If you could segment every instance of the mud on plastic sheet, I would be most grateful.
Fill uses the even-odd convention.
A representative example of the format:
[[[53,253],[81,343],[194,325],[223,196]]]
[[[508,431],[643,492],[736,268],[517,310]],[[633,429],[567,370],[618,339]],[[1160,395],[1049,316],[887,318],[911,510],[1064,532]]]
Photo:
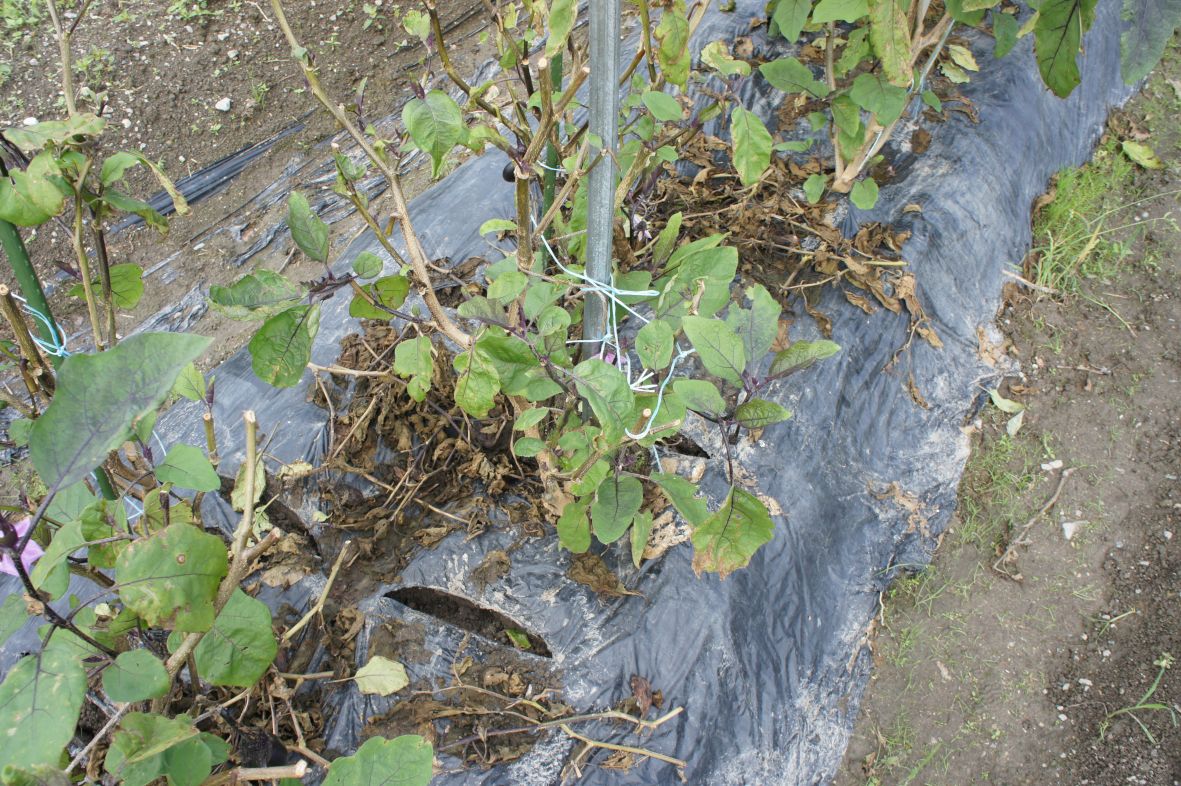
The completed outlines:
[[[366,636],[383,620],[408,620],[425,627],[424,642],[438,653],[416,677],[442,669],[462,632],[385,597],[401,587],[430,587],[457,595],[518,621],[548,644],[568,702],[579,711],[604,710],[629,694],[630,676],[643,675],[684,713],[639,742],[629,732],[603,724],[585,731],[595,738],[647,747],[688,761],[689,783],[728,786],[826,783],[843,755],[870,666],[864,636],[894,564],[924,564],[952,512],[969,445],[960,428],[998,372],[980,358],[978,330],[989,327],[1000,301],[1003,268],[1021,260],[1030,242],[1029,205],[1057,169],[1085,161],[1110,109],[1131,93],[1120,81],[1118,5],[1101,2],[1081,59],[1083,85],[1065,102],[1050,95],[1039,79],[1027,38],[1003,61],[992,60],[990,37],[968,32],[983,69],[963,91],[979,109],[978,125],[958,116],[929,128],[932,144],[922,156],[887,147],[898,176],[868,213],[850,207],[841,229],[852,233],[862,222],[883,221],[913,233],[903,252],[918,283],[919,296],[945,346],[939,350],[917,341],[890,366],[908,336],[907,318],[882,311],[868,316],[831,291],[820,302],[844,351],[774,391],[795,416],[739,450],[741,468],[781,509],[774,538],[745,569],[724,580],[694,577],[684,545],[637,570],[613,549],[604,557],[640,595],[604,600],[566,577],[569,560],[553,536],[524,542],[504,576],[483,586],[469,579],[489,551],[505,548],[512,535],[496,528],[468,542],[460,532],[417,554],[394,582],[379,585],[363,603]],[[306,385],[277,391],[254,378],[244,349],[216,369],[218,438],[226,471],[241,461],[240,413],[253,408],[272,439],[268,451],[282,462],[323,459],[327,444],[326,411],[310,403]],[[462,260],[486,250],[476,230],[484,220],[512,215],[512,188],[499,177],[506,159],[494,152],[465,164],[411,203],[414,222],[432,256]],[[572,741],[551,735],[516,762],[485,771],[463,770],[444,755],[440,784],[554,784]],[[325,700],[328,746],[343,754],[359,744],[366,719],[381,709],[346,682]],[[326,302],[312,361],[326,366],[336,358],[342,337],[357,330],[345,294]],[[650,760],[627,772],[589,766],[584,782],[603,786],[679,783],[674,767]],[[694,45],[749,33],[749,20],[763,12],[764,0],[744,0],[733,13],[709,13]],[[181,405],[160,420],[165,443],[200,440],[195,407]],[[383,254],[371,235],[354,241],[339,264],[343,270],[360,251]],[[317,500],[312,489],[291,505],[304,522],[312,522]],[[726,493],[723,475],[713,467],[702,484],[716,503]],[[7,662],[31,641],[22,635],[0,649]],[[911,374],[930,408],[917,407],[906,388]],[[793,339],[810,338],[811,322],[801,317]],[[493,653],[501,644],[480,641],[478,650]],[[902,213],[907,204],[921,204],[922,213]],[[311,525],[315,540],[329,534]],[[334,555],[321,554],[326,571]],[[228,528],[231,510],[219,513]]]

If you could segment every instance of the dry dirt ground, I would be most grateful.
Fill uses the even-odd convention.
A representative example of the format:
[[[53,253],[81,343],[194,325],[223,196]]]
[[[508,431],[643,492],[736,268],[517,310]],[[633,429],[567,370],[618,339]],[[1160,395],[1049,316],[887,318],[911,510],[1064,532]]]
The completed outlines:
[[[325,184],[310,184],[315,157],[303,154],[334,131],[332,122],[307,91],[266,0],[113,0],[92,3],[73,36],[74,71],[79,89],[88,88],[96,98],[81,108],[93,112],[100,105],[108,122],[99,151],[136,150],[161,163],[171,178],[181,179],[243,149],[299,125],[300,129],[280,140],[219,193],[197,204],[187,216],[175,217],[166,240],[141,226],[120,232],[111,239],[112,263],[134,262],[147,271],[144,298],[132,312],[120,315],[120,327],[128,330],[187,297],[202,304],[208,285],[229,283],[254,268],[280,269],[297,280],[318,276],[316,265],[288,259],[286,243],[275,243],[243,262],[241,258],[273,216],[254,213],[246,205],[284,173],[314,201]],[[312,52],[327,90],[342,102],[353,100],[364,79],[364,121],[373,123],[393,114],[412,96],[412,85],[429,69],[435,82],[444,78],[436,57],[425,63],[426,49],[400,26],[403,13],[417,2],[304,0],[285,3],[287,16],[302,44]],[[57,45],[42,0],[5,0],[0,5],[0,127],[19,125],[27,118],[59,119],[65,115]],[[73,258],[66,225],[53,222],[25,236],[32,256],[48,285],[51,306],[70,334],[84,337],[87,325],[83,303],[64,294],[76,282],[54,267]],[[480,0],[458,0],[439,5],[451,55],[460,73],[473,74],[495,54],[480,38],[486,19]],[[216,363],[246,341],[249,324],[202,318],[200,312],[182,326],[219,338],[209,362]],[[355,234],[360,222],[347,219],[335,227],[333,241],[339,247]],[[132,194],[143,199],[159,190],[155,181],[141,172]],[[59,1],[69,25],[76,4]],[[411,174],[407,187],[412,194],[425,182]],[[216,108],[226,98],[231,103],[228,112]],[[281,199],[271,212],[282,212]]]
[[[897,583],[883,599],[874,671],[837,786],[937,786],[1045,784],[1166,786],[1181,783],[1181,678],[1181,607],[1181,239],[1176,220],[1181,214],[1181,136],[1175,120],[1181,113],[1181,57],[1175,44],[1143,92],[1114,117],[1092,164],[1060,176],[1050,202],[1034,215],[1035,248],[1023,274],[1059,292],[1058,296],[1012,285],[999,319],[1022,374],[1006,381],[1001,393],[1025,407],[1022,428],[1010,437],[1006,427],[1011,416],[990,406],[978,425],[973,456],[960,489],[960,509],[929,567]],[[1165,168],[1148,172],[1129,163],[1119,143],[1140,138],[1155,148]]]

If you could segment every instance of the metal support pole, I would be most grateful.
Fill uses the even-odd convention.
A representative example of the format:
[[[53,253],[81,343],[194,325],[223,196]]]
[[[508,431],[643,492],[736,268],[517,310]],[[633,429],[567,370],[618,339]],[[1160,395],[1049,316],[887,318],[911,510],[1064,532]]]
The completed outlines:
[[[620,0],[593,0],[588,4],[589,20],[590,100],[589,115],[589,131],[603,142],[603,155],[589,174],[587,214],[587,260],[586,275],[594,281],[609,283],[611,279],[614,202],[617,177],[615,159],[618,131],[618,97]],[[607,333],[608,301],[599,293],[589,293],[584,306],[583,337],[596,343],[583,344],[583,357],[592,357],[600,353],[600,341]]]

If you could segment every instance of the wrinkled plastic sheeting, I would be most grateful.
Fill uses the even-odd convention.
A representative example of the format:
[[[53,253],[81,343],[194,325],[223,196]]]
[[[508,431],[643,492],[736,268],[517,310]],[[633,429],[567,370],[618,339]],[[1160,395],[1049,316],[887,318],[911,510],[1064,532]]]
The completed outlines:
[[[260,158],[282,140],[304,129],[304,123],[293,124],[262,141],[248,146],[224,157],[194,173],[177,179],[174,185],[189,204],[194,204],[224,189],[251,164]],[[167,216],[175,212],[175,205],[170,193],[161,191],[148,200],[148,204],[158,213]],[[138,215],[130,214],[110,228],[112,233],[117,233],[130,227],[144,224],[144,219]]]
[[[963,90],[980,112],[977,125],[952,112],[945,123],[930,125],[931,146],[916,158],[898,140],[887,148],[899,177],[884,187],[873,211],[848,210],[842,220],[845,231],[876,219],[913,232],[902,253],[917,281],[920,299],[945,347],[937,350],[918,340],[893,360],[909,338],[908,317],[853,308],[835,291],[825,292],[818,307],[831,317],[841,354],[780,384],[770,396],[796,413],[791,421],[766,429],[758,442],[738,447],[737,462],[781,508],[774,539],[726,581],[693,575],[687,544],[636,570],[616,548],[603,556],[640,596],[604,600],[567,578],[568,558],[553,536],[529,541],[514,552],[509,573],[478,591],[470,575],[489,551],[509,545],[515,534],[496,528],[467,543],[459,532],[415,556],[402,573],[364,602],[365,636],[384,619],[424,621],[424,616],[384,596],[401,586],[434,587],[507,615],[546,641],[564,686],[563,700],[582,712],[606,709],[628,694],[631,674],[643,675],[684,713],[638,741],[627,729],[601,724],[583,730],[597,739],[644,746],[688,761],[688,782],[724,786],[823,783],[832,777],[844,752],[871,662],[865,648],[867,627],[896,565],[924,565],[952,513],[969,445],[961,427],[999,372],[984,361],[978,331],[989,332],[1000,301],[1003,269],[1021,260],[1030,243],[1029,207],[1056,169],[1085,162],[1110,109],[1130,93],[1119,79],[1119,21],[1116,3],[1102,3],[1080,59],[1083,83],[1067,101],[1056,99],[1040,84],[1028,38],[1001,62],[991,59],[991,39],[972,30],[966,33],[984,67]],[[321,460],[327,447],[326,411],[308,402],[308,385],[279,391],[254,379],[246,349],[218,367],[217,425],[225,472],[242,461],[240,415],[253,408],[271,440],[267,451],[282,462]],[[459,261],[488,251],[475,229],[486,219],[512,216],[512,192],[499,175],[507,159],[495,151],[467,163],[411,203],[412,218],[430,254]],[[486,770],[461,771],[447,757],[440,784],[555,784],[572,741],[558,735],[546,737],[520,761]],[[326,742],[338,754],[359,745],[365,720],[383,708],[347,683],[326,698]],[[334,362],[342,338],[359,327],[347,314],[348,291],[326,301],[312,362]],[[680,783],[673,767],[647,760],[628,772],[589,767],[584,782],[605,786]],[[763,0],[744,0],[733,13],[709,13],[694,44],[749,34],[749,20],[763,13]],[[200,444],[199,408],[186,402],[160,419],[164,441]],[[444,674],[459,631],[427,617],[439,657],[423,667],[409,664],[413,678]],[[892,484],[921,502],[918,518],[879,494]],[[702,483],[716,505],[727,491],[717,460]],[[351,244],[339,265],[343,271],[361,251],[382,252],[368,234]],[[206,512],[228,530],[234,514],[210,495]],[[318,503],[311,489],[291,506],[308,523]],[[793,339],[817,337],[809,318],[795,321]],[[906,389],[911,375],[930,407],[916,406]],[[698,441],[716,457],[722,447],[704,431]],[[308,524],[316,543],[327,543],[325,524]],[[477,650],[488,652],[502,645],[480,641]],[[901,212],[909,203],[922,206],[922,213]],[[367,647],[357,646],[358,667]]]

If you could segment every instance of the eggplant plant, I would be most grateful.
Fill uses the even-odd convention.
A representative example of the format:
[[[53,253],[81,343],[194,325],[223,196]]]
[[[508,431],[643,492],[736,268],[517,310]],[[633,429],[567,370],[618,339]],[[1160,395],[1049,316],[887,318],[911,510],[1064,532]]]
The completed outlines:
[[[255,374],[272,385],[295,386],[305,378],[326,298],[347,287],[352,317],[390,321],[401,331],[385,376],[401,379],[408,397],[421,402],[446,375],[457,407],[467,418],[510,417],[514,456],[535,465],[561,545],[573,553],[621,542],[637,566],[644,560],[656,515],[671,505],[688,526],[695,570],[725,576],[746,566],[776,529],[767,504],[734,470],[739,442],[791,417],[769,391],[839,351],[832,341],[783,341],[782,304],[760,283],[736,287],[740,255],[724,233],[683,239],[681,212],[654,231],[632,220],[634,206],[714,123],[725,137],[734,179],[756,190],[777,156],[808,154],[811,142],[779,138],[738,99],[744,80],[761,79],[811,110],[808,123],[828,136],[832,156],[799,185],[808,202],[845,191],[859,208],[873,207],[880,187],[866,174],[910,106],[943,107],[929,80],[936,70],[954,84],[983,66],[954,31],[989,20],[998,58],[1029,34],[1047,88],[1064,97],[1079,84],[1078,55],[1096,0],[1044,0],[1029,14],[985,0],[772,0],[767,9],[771,32],[811,46],[795,55],[759,63],[739,56],[728,41],[709,42],[694,65],[689,46],[707,3],[636,1],[641,45],[622,73],[592,74],[576,32],[577,0],[489,2],[489,31],[504,77],[471,85],[452,63],[434,0],[404,14],[401,24],[427,48],[426,70],[394,139],[384,139],[325,91],[279,0],[271,7],[310,93],[351,137],[365,158],[336,157],[336,192],[356,208],[389,259],[362,253],[347,271],[333,270],[329,229],[299,192],[289,199],[287,221],[295,245],[326,272],[306,285],[262,269],[208,293],[213,307],[227,318],[259,323],[249,345]],[[116,213],[135,213],[161,233],[168,225],[150,206],[124,193],[123,177],[134,165],[150,168],[183,211],[184,201],[156,165],[134,152],[94,157],[103,117],[80,110],[71,79],[69,28],[46,1],[61,47],[66,119],[4,131],[5,165],[0,174],[0,236],[35,321],[32,329],[7,290],[0,303],[17,341],[0,349],[24,377],[29,399],[9,401],[24,413],[10,434],[27,446],[39,481],[17,505],[0,511],[0,569],[22,583],[0,606],[0,641],[37,619],[40,647],[17,661],[0,683],[0,738],[21,742],[0,746],[0,784],[67,784],[84,773],[128,784],[210,784],[303,777],[309,759],[327,768],[326,784],[384,781],[425,785],[432,777],[434,752],[423,737],[371,738],[353,755],[327,762],[300,744],[294,765],[230,767],[231,750],[209,720],[226,707],[198,702],[213,687],[255,692],[263,679],[290,680],[275,662],[317,612],[277,635],[269,608],[241,588],[253,565],[283,534],[267,520],[258,418],[244,412],[245,455],[231,497],[242,514],[228,542],[200,521],[201,498],[223,488],[212,419],[215,385],[194,367],[210,340],[190,334],[143,333],[118,341],[114,310],[133,307],[144,289],[140,269],[108,260],[102,227]],[[493,147],[508,155],[515,212],[478,228],[502,254],[480,269],[481,279],[454,311],[441,305],[434,286],[442,275],[415,230],[397,171],[402,155],[421,150],[437,178],[454,155]],[[95,352],[42,358],[47,349],[65,349],[17,230],[67,218]],[[1157,61],[1181,11],[1153,0],[1125,0],[1124,76],[1135,82]],[[693,481],[661,462],[662,445],[713,430],[725,455],[729,491],[711,506]],[[618,256],[609,276],[590,275],[587,266],[588,173],[608,160],[618,167],[610,230]],[[206,444],[163,447],[152,436],[158,410],[174,394],[202,403]],[[593,78],[620,80],[619,138],[598,138],[581,117],[580,88]],[[404,668],[376,658],[352,676],[360,690],[387,695],[407,686]],[[100,731],[77,741],[78,718],[88,702],[109,712]],[[385,201],[370,200],[359,185],[374,170],[387,181]],[[434,71],[445,73],[462,100],[426,86]],[[587,304],[596,302],[607,316],[604,329],[587,328]],[[88,579],[88,596],[69,593],[74,575]],[[396,222],[404,251],[391,240]]]

